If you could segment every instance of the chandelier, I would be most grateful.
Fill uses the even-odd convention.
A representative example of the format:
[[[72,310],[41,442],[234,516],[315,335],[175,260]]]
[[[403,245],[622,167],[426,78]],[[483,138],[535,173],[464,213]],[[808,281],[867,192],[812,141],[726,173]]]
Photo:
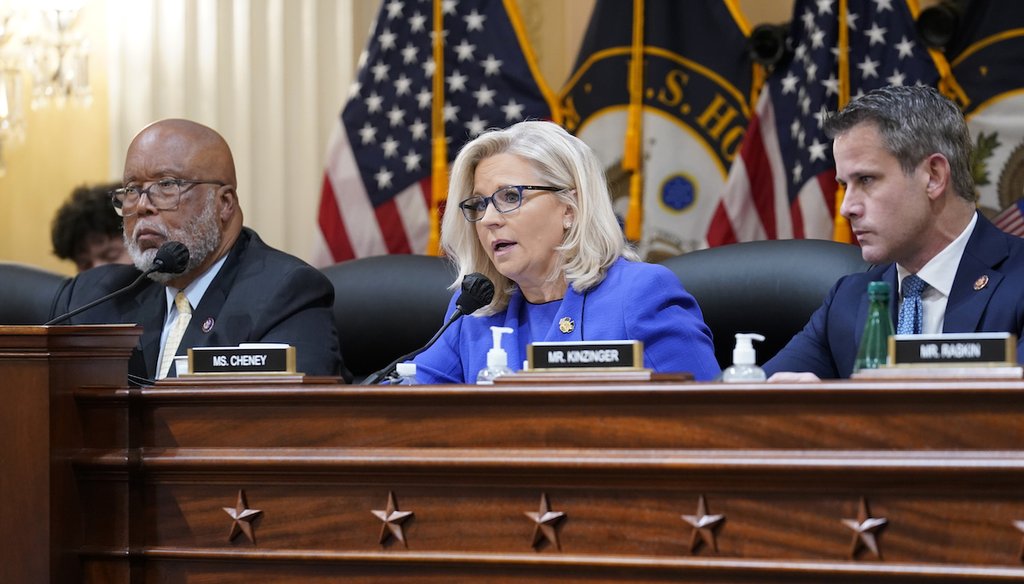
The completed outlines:
[[[26,130],[26,99],[31,110],[53,106],[62,107],[69,103],[80,106],[87,106],[92,102],[88,76],[89,47],[87,40],[74,29],[84,0],[64,0],[32,1],[0,0],[0,176],[5,170],[3,148],[23,142]]]

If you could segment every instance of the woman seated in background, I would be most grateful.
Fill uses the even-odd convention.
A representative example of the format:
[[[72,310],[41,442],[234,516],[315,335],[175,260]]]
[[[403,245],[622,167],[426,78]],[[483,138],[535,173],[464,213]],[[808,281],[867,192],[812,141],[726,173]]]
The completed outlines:
[[[644,366],[658,372],[690,372],[699,380],[710,380],[720,372],[714,355],[711,334],[693,297],[686,292],[673,272],[664,267],[641,262],[625,240],[614,212],[604,172],[595,154],[587,145],[552,122],[529,121],[483,134],[465,145],[454,161],[440,243],[458,268],[456,289],[466,275],[479,271],[494,283],[495,291],[491,304],[455,322],[432,347],[415,358],[419,383],[473,383],[486,362],[486,353],[492,345],[491,326],[504,326],[514,330],[501,341],[510,365],[516,370],[526,356],[526,344],[542,341],[642,340]],[[455,310],[455,297],[446,314]]]

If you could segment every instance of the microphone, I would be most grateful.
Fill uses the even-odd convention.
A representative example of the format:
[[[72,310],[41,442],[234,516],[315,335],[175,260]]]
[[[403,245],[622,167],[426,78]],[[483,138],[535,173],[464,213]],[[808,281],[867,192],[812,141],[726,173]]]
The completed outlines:
[[[169,241],[161,245],[157,252],[152,264],[151,268],[144,273],[144,277],[155,272],[159,273],[178,274],[182,273],[186,269],[190,256],[188,248],[182,243],[175,241]]]
[[[186,269],[190,255],[187,247],[182,243],[175,241],[167,241],[158,250],[150,268],[141,274],[132,282],[126,286],[109,294],[44,323],[44,326],[54,325],[62,322],[84,311],[133,289],[145,278],[154,273],[161,273],[176,274],[181,273]]]
[[[431,347],[450,325],[463,315],[472,313],[491,302],[494,295],[494,285],[487,277],[479,273],[473,273],[464,277],[461,288],[462,292],[456,301],[456,309],[436,334],[422,347],[412,352],[397,358],[384,368],[372,374],[362,381],[360,385],[372,385],[387,377],[393,373],[398,363],[407,361]]]

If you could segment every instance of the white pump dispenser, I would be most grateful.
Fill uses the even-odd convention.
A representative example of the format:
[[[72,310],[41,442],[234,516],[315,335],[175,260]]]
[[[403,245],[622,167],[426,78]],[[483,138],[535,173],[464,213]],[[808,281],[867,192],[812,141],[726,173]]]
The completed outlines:
[[[757,382],[766,380],[766,373],[756,363],[756,355],[752,344],[752,340],[764,341],[765,337],[756,333],[736,333],[736,343],[733,353],[733,364],[722,373],[722,382]]]
[[[476,382],[479,384],[493,384],[495,378],[504,375],[512,374],[513,372],[508,366],[508,359],[507,352],[502,348],[501,344],[502,334],[512,334],[513,329],[508,327],[491,326],[493,347],[487,352],[487,366],[479,371]]]

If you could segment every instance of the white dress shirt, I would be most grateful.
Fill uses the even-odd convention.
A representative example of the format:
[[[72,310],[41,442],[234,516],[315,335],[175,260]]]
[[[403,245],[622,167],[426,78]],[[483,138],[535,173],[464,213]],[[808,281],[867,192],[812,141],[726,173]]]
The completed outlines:
[[[916,275],[928,284],[922,294],[923,321],[922,326],[922,334],[938,334],[942,332],[945,310],[959,264],[969,239],[977,223],[977,214],[974,214],[970,222],[957,238],[925,264]],[[897,263],[899,285],[902,299],[902,282],[911,272]]]

